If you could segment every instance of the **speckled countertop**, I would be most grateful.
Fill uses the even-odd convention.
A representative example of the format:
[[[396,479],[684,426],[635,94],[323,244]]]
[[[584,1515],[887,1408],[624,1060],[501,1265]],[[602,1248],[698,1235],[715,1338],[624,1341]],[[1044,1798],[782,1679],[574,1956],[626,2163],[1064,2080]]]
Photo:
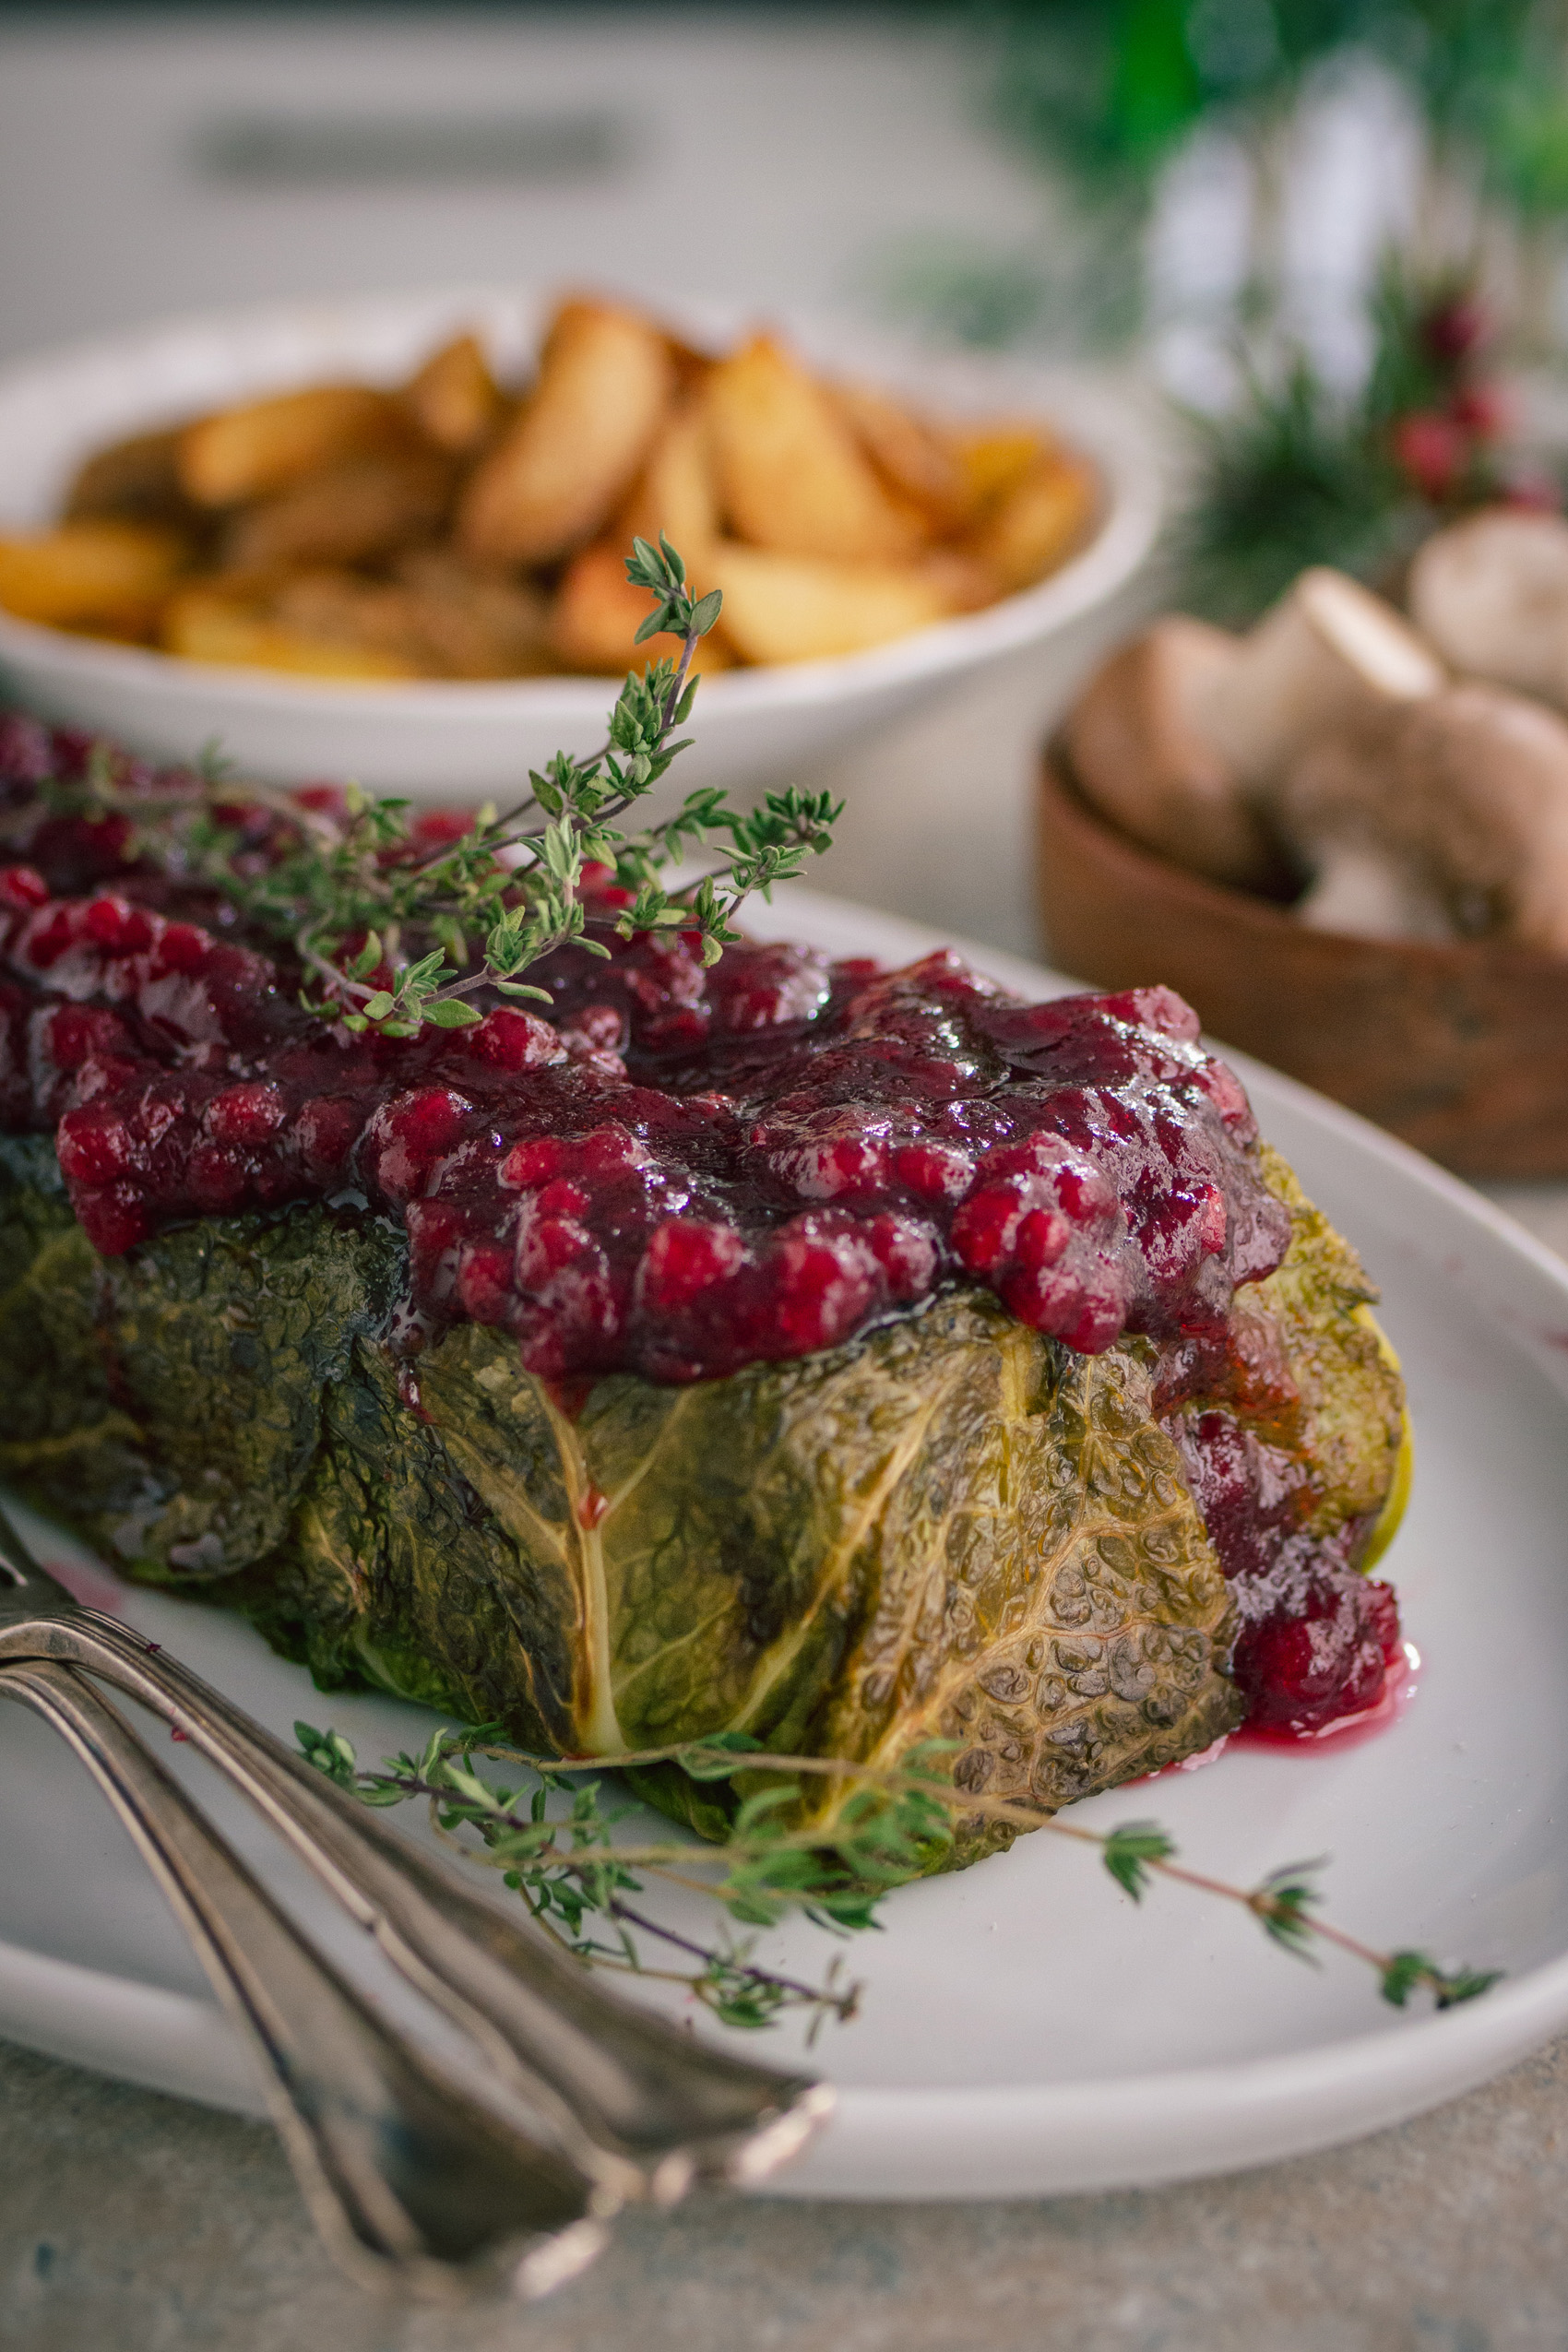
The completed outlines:
[[[1568,2340],[1568,2037],[1493,2085],[1429,2116],[1338,2152],[1180,2189],[1025,2204],[837,2206],[706,2198],[664,2215],[631,2215],[597,2266],[541,2308],[484,2318],[378,2313],[338,2277],[315,2241],[277,2146],[267,2129],[95,2078],[18,2051],[0,2049],[0,2341],[12,2352],[1558,2352]]]

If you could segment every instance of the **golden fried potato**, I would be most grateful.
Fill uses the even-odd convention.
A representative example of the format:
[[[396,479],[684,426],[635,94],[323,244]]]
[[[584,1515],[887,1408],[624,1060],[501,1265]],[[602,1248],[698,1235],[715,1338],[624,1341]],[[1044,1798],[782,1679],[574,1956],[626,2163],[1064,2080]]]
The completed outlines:
[[[429,540],[442,529],[451,505],[454,485],[451,460],[434,450],[412,450],[347,460],[305,478],[273,497],[238,511],[224,532],[220,552],[224,567],[249,571],[297,564],[351,564],[375,560],[414,541]]]
[[[616,524],[614,537],[624,541],[627,553],[633,538],[639,535],[656,545],[661,529],[681,553],[695,582],[701,570],[705,552],[719,535],[719,517],[707,416],[699,404],[678,405],[662,426],[641,475]]]
[[[834,386],[833,398],[880,476],[897,496],[921,512],[934,532],[944,535],[961,527],[972,516],[976,504],[956,439],[885,396],[861,384]]]
[[[509,430],[474,474],[459,510],[458,538],[466,552],[480,561],[548,563],[568,552],[601,529],[627,491],[646,457],[673,393],[674,369],[665,340],[654,326],[629,311],[580,300],[564,304],[547,337],[536,387]]]
[[[967,541],[968,551],[995,576],[1001,593],[1012,593],[1034,584],[1061,564],[1081,540],[1094,515],[1095,487],[1085,467],[1051,455],[1042,457],[1004,497]]]
[[[63,515],[66,521],[107,519],[176,526],[189,520],[192,510],[181,488],[178,472],[179,431],[174,429],[132,436],[90,456],[77,470],[64,501]]]
[[[1053,437],[1037,424],[1027,422],[1002,422],[959,431],[955,436],[955,446],[965,481],[969,513],[975,518],[1007,497],[1042,461],[1058,454]]]
[[[328,600],[326,611],[308,603],[303,617],[269,608],[269,600],[205,584],[187,588],[172,597],[164,617],[161,641],[165,649],[188,659],[213,664],[260,668],[327,679],[390,682],[420,675],[417,664],[405,656],[356,637],[344,624],[341,611]]]
[[[907,634],[953,612],[952,587],[927,565],[843,562],[788,555],[725,540],[713,551],[708,568],[724,599],[722,621],[728,641],[743,659],[754,662],[789,662],[832,657],[861,650]]]
[[[150,622],[189,555],[184,540],[172,534],[140,525],[106,519],[69,522],[43,533],[0,538],[0,605],[21,618],[52,625],[75,628],[108,627],[114,634],[139,634]]]
[[[469,456],[483,446],[499,426],[507,404],[493,375],[477,338],[470,334],[459,337],[434,354],[403,389],[402,398],[423,434],[434,445],[456,456]]]
[[[472,566],[448,547],[412,550],[399,560],[396,574],[408,642],[430,674],[473,680],[540,675],[557,666],[549,643],[550,605],[542,590],[531,584]]]
[[[927,534],[917,510],[896,500],[883,483],[828,392],[773,339],[763,335],[713,367],[706,392],[720,497],[735,533],[758,547],[804,556],[888,562],[915,552]]]
[[[620,674],[660,658],[675,658],[679,652],[679,638],[662,632],[637,645],[635,633],[650,613],[647,591],[631,586],[626,577],[624,552],[618,539],[584,549],[573,560],[563,577],[552,612],[550,645],[558,661],[565,667],[602,674]],[[694,653],[691,669],[700,675],[731,666],[731,655],[711,634],[700,640]]]
[[[202,506],[220,507],[271,494],[327,466],[408,442],[413,429],[392,396],[362,385],[323,385],[220,411],[187,426],[180,436],[177,470],[184,492]]]

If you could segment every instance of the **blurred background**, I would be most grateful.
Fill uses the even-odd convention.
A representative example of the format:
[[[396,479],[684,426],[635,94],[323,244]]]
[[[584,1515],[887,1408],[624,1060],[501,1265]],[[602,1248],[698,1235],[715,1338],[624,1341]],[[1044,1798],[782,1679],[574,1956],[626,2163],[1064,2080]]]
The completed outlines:
[[[1422,540],[1476,506],[1553,513],[1568,469],[1568,9],[1562,0],[927,0],[901,7],[499,5],[488,7],[10,6],[0,10],[0,361],[160,318],[260,302],[477,282],[600,290],[648,305],[713,300],[745,316],[842,322],[934,355],[959,351],[1066,366],[1112,389],[1168,485],[1168,519],[1157,551],[1109,603],[858,741],[797,780],[842,791],[849,807],[822,885],[1004,947],[1039,952],[1032,785],[1041,740],[1100,651],[1164,604],[1244,629],[1311,564],[1328,564],[1393,593]]]

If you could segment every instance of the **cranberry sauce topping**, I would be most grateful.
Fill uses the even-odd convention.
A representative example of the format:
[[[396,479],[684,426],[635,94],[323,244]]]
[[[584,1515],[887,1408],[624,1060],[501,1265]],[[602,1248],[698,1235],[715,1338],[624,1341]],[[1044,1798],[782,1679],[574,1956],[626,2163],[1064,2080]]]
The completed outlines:
[[[61,1164],[81,1224],[101,1252],[120,1253],[175,1218],[325,1196],[352,1185],[407,1221],[414,1307],[432,1323],[469,1318],[513,1329],[530,1370],[554,1379],[629,1367],[663,1381],[690,1380],[837,1344],[875,1315],[962,1275],[991,1286],[1019,1319],[1093,1353],[1129,1328],[1160,1335],[1223,1326],[1234,1285],[1270,1271],[1288,1242],[1289,1217],[1260,1183],[1242,1091],[1195,1043],[1196,1019],[1168,991],[1018,1006],[944,954],[892,975],[774,945],[739,945],[707,974],[692,943],[666,935],[620,944],[610,964],[558,957],[555,1022],[499,1005],[473,1028],[402,1040],[351,1037],[303,1012],[270,958],[113,892],[55,899],[34,870],[0,873],[0,1113],[10,1124],[54,1124]]]
[[[92,744],[0,712],[0,800],[26,863],[0,871],[0,1127],[53,1131],[77,1216],[101,1253],[121,1253],[175,1219],[358,1194],[407,1225],[411,1291],[402,1345],[462,1318],[509,1329],[529,1369],[567,1392],[612,1369],[683,1383],[826,1348],[955,1278],[987,1284],[1021,1321],[1091,1354],[1129,1330],[1160,1337],[1174,1400],[1217,1356],[1241,1362],[1253,1322],[1231,1293],[1274,1269],[1289,1240],[1289,1215],[1261,1182],[1251,1110],[1233,1074],[1201,1050],[1194,1015],[1167,989],[1019,1004],[943,953],[895,973],[779,944],[741,944],[706,972],[693,939],[661,932],[612,943],[608,962],[565,951],[537,973],[553,993],[549,1020],[493,1001],[477,1027],[401,1039],[353,1035],[301,1009],[296,968],[248,941],[229,902],[136,861],[125,819],[30,815],[41,782],[84,770]],[[1235,1669],[1257,1720],[1303,1730],[1374,1703],[1399,1630],[1391,1594],[1348,1569],[1352,1529],[1337,1551],[1305,1536],[1300,1479],[1222,1412],[1171,1422],[1243,1620]],[[243,806],[226,814],[265,862],[269,815]],[[115,780],[133,796],[159,780],[120,758]],[[600,885],[601,913],[624,901]]]
[[[1312,1535],[1302,1525],[1313,1501],[1300,1464],[1218,1409],[1170,1420],[1193,1494],[1235,1597],[1241,1623],[1231,1669],[1248,1702],[1250,1728],[1277,1735],[1313,1737],[1332,1721],[1365,1714],[1383,1701],[1389,1677],[1406,1665],[1396,1598],[1390,1586],[1360,1574],[1349,1563],[1365,1526],[1349,1521],[1326,1538]]]

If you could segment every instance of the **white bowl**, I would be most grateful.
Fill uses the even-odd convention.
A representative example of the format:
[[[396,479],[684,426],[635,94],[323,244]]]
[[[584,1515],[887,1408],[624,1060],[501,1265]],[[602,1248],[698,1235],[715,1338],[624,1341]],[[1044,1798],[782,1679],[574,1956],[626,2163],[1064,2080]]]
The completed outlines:
[[[570,677],[491,683],[338,683],[208,665],[63,634],[0,612],[0,685],[39,715],[103,731],[156,758],[186,759],[214,737],[243,771],[271,782],[352,777],[370,789],[460,803],[504,792],[561,748],[584,754],[601,741],[612,689],[604,681]],[[1160,522],[1160,475],[1134,406],[1088,372],[1034,368],[987,358],[912,354],[853,333],[783,320],[785,328],[818,364],[864,373],[958,414],[1029,413],[1049,419],[1098,465],[1105,486],[1100,524],[1090,544],[1045,581],[991,607],[853,657],[720,673],[703,682],[692,744],[677,770],[682,790],[710,782],[742,788],[777,780],[1019,648],[1041,646],[1106,600],[1144,559]],[[79,459],[102,443],[244,398],[333,376],[397,382],[446,335],[473,327],[505,369],[523,367],[552,297],[539,291],[477,287],[258,308],[173,323],[28,361],[0,372],[0,529],[46,524]],[[749,322],[737,313],[691,309],[675,322],[699,339],[730,339]]]

